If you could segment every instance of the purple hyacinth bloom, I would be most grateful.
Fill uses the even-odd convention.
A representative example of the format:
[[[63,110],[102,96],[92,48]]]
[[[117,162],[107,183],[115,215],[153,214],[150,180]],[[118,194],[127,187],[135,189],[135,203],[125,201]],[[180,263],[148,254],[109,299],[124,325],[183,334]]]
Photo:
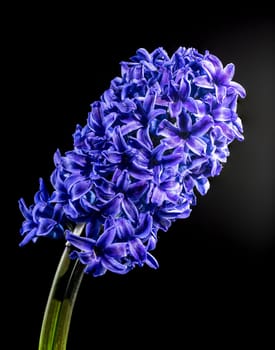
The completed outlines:
[[[46,236],[52,238],[59,238],[64,236],[64,229],[62,225],[63,210],[61,205],[56,204],[52,204],[49,200],[50,198],[44,183],[43,179],[40,179],[40,186],[39,190],[35,195],[34,200],[34,204],[28,208],[25,203],[26,202],[22,199],[19,200],[19,207],[25,219],[22,225],[20,232],[24,239],[21,241],[20,246],[23,246],[32,240],[34,243],[39,237]]]
[[[50,178],[54,191],[50,196],[42,184],[34,205],[28,209],[21,199],[20,204],[21,210],[26,219],[20,232],[25,236],[22,245],[43,235],[66,239],[73,248],[71,258],[78,258],[85,267],[85,271],[95,276],[103,275],[107,270],[120,274],[125,274],[136,266],[146,265],[157,269],[158,263],[151,253],[156,247],[159,231],[167,231],[175,220],[187,218],[196,202],[197,192],[204,196],[210,188],[209,178],[219,175],[229,155],[229,145],[235,140],[243,141],[242,122],[237,113],[238,98],[245,98],[245,89],[233,79],[235,68],[231,62],[224,67],[219,58],[207,52],[203,54],[194,49],[181,47],[170,57],[163,48],[158,48],[151,53],[141,47],[129,62],[121,61],[121,75],[112,80],[109,87],[102,95],[99,101],[92,102],[86,126],[77,125],[74,135],[74,149],[62,155],[58,150],[54,157],[55,169]],[[72,227],[81,223],[85,223],[85,232],[83,236],[74,235]]]

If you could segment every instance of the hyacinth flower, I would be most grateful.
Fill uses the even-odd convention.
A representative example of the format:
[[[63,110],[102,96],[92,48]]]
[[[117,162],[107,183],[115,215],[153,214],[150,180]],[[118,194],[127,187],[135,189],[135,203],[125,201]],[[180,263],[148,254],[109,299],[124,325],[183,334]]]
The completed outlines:
[[[229,155],[229,146],[233,140],[243,141],[242,123],[237,113],[238,98],[245,98],[245,89],[233,79],[235,66],[231,63],[224,67],[219,58],[208,52],[200,53],[195,49],[180,47],[170,58],[164,48],[158,48],[151,53],[141,47],[128,62],[121,62],[121,76],[114,78],[99,100],[92,103],[86,126],[77,125],[73,138],[73,149],[63,154],[58,150],[54,156],[55,168],[50,178],[53,189],[51,193],[46,189],[44,182],[40,179],[40,188],[34,199],[34,204],[28,208],[22,198],[18,204],[25,219],[21,231],[22,238],[21,246],[44,237],[64,240],[66,247],[57,270],[43,320],[39,349],[65,349],[73,306],[84,273],[95,277],[110,273],[125,274],[137,267],[147,266],[154,269],[158,269],[158,263],[152,252],[156,247],[160,231],[166,232],[177,219],[187,218],[197,201],[197,194],[205,195],[210,187],[209,178],[219,175]],[[68,280],[67,284],[59,282],[64,278]],[[67,287],[60,293],[60,285]]]

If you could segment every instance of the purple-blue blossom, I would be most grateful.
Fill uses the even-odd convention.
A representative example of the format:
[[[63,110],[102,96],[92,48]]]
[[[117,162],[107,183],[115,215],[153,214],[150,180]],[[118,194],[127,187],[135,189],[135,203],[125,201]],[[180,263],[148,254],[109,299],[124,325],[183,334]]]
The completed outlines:
[[[156,247],[159,231],[167,231],[173,222],[178,219],[187,218],[196,202],[196,193],[206,194],[210,186],[209,178],[219,175],[229,155],[229,144],[236,139],[243,141],[242,123],[237,113],[238,98],[245,98],[245,89],[233,79],[235,66],[231,63],[224,67],[219,58],[206,51],[203,55],[195,49],[180,47],[170,58],[164,48],[158,48],[151,53],[141,47],[129,62],[121,62],[121,76],[114,78],[98,101],[93,102],[85,127],[77,126],[73,138],[75,147],[63,155],[58,150],[54,156],[55,168],[51,176],[53,191],[49,195],[42,180],[34,205],[29,208],[20,199],[20,208],[25,218],[21,231],[23,238],[22,245],[41,236],[66,239],[74,249],[70,258],[78,258],[85,267],[85,271],[95,276],[103,275],[107,270],[123,275],[137,266],[147,265],[157,269],[158,263],[151,253]],[[85,235],[79,236],[74,233],[72,228],[78,224],[85,224]]]

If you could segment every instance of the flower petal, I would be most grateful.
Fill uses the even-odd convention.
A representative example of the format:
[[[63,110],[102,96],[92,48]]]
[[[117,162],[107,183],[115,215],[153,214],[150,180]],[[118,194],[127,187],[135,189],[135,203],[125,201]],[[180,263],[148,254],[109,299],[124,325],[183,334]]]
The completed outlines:
[[[186,99],[183,103],[183,107],[187,109],[186,110],[190,112],[191,113],[196,113],[194,114],[198,113],[199,109],[197,102],[194,98],[190,97]]]
[[[213,87],[213,83],[210,81],[208,76],[206,75],[201,75],[203,76],[199,76],[193,79],[193,82],[196,86],[204,88],[212,89]]]
[[[57,224],[55,220],[48,218],[40,218],[39,220],[39,224],[36,235],[39,236],[45,236],[49,234],[53,229],[56,224]]]
[[[131,200],[126,197],[125,197],[123,201],[121,203],[122,208],[124,212],[127,217],[131,222],[135,223],[139,220],[138,219],[139,214],[137,209],[135,205]]]
[[[208,60],[204,60],[202,61],[201,62],[202,66],[209,75],[211,78],[215,77],[216,72],[216,68],[214,67],[213,63]]]
[[[188,138],[186,142],[190,150],[194,152],[194,153],[198,155],[202,155],[205,154],[207,146],[207,145],[201,138],[194,136],[192,136]]]
[[[109,256],[114,258],[119,259],[126,256],[127,254],[127,243],[123,243],[125,242],[121,243],[114,243],[105,248],[105,254],[107,254]]]
[[[140,216],[140,224],[137,228],[135,232],[135,235],[139,237],[141,239],[147,238],[151,233],[152,231],[152,227],[153,221],[152,216],[148,213],[144,213],[146,214],[141,213]]]
[[[154,256],[147,252],[147,258],[145,262],[149,267],[155,269],[159,268],[159,265],[157,260]]]
[[[125,274],[127,271],[128,273],[127,267],[119,262],[114,258],[110,256],[103,256],[101,260],[102,265],[107,269],[112,272],[120,274]]]
[[[217,121],[222,121],[220,122],[227,121],[231,121],[232,117],[232,113],[233,113],[231,109],[224,107],[219,107],[212,111],[213,116],[216,122]]]
[[[72,201],[76,200],[80,198],[86,194],[91,190],[92,185],[92,181],[88,179],[87,180],[81,181],[78,182],[73,185],[72,186],[70,190],[71,197]]]
[[[116,223],[117,234],[119,238],[120,239],[124,241],[124,240],[128,240],[133,237],[134,233],[134,230],[132,225],[128,219],[122,217],[118,219]]]
[[[118,126],[114,129],[113,134],[113,138],[114,146],[115,146],[117,151],[119,152],[123,152],[127,150],[128,147],[122,134],[119,126]]]
[[[124,197],[124,195],[120,193],[119,193],[112,199],[106,203],[98,207],[101,209],[102,213],[105,217],[112,216],[116,216],[120,211],[120,206],[121,202]]]
[[[227,84],[227,83],[231,81],[234,75],[235,71],[235,65],[232,63],[228,63],[230,64],[227,64],[223,70],[223,82]]]
[[[162,120],[158,127],[158,135],[164,136],[167,137],[177,137],[179,134],[179,129],[175,127],[172,123],[165,119],[163,120]]]
[[[246,94],[246,92],[244,88],[238,83],[234,81],[231,81],[230,83],[230,87],[234,88],[235,91],[239,94],[241,98],[245,98]]]
[[[151,203],[158,205],[156,206],[161,206],[163,202],[166,198],[165,192],[161,190],[156,186],[153,191],[151,199]]]
[[[127,195],[132,201],[138,201],[143,195],[148,188],[149,186],[148,182],[143,180],[141,180],[134,183],[130,184]]]
[[[130,181],[129,178],[129,174],[127,170],[123,170],[119,176],[118,177],[116,182],[116,186],[119,192],[120,190],[122,193],[127,192]]]
[[[28,243],[32,240],[34,241],[36,238],[36,233],[37,229],[36,228],[32,228],[34,229],[30,231],[24,238],[20,243],[19,246],[22,247]]]
[[[146,167],[141,165],[134,161],[132,162],[134,163],[129,164],[129,171],[130,173],[135,179],[140,180],[149,180],[151,179],[153,174],[151,170]]]
[[[66,230],[65,232],[65,236],[66,240],[72,244],[75,247],[79,249],[87,252],[91,252],[93,249],[96,243],[95,240],[85,237],[78,236],[70,232],[71,231]]]
[[[213,119],[209,116],[204,116],[195,123],[192,128],[192,136],[198,136],[196,137],[203,136],[213,125]]]
[[[114,226],[112,226],[106,229],[105,230],[98,239],[96,243],[96,246],[102,249],[104,249],[106,248],[113,242],[116,235],[116,230]]]
[[[19,205],[19,208],[21,212],[25,218],[25,219],[30,220],[32,220],[32,214],[31,210],[27,208],[26,204],[23,198],[22,198],[18,201]]]
[[[129,242],[129,249],[130,253],[134,258],[137,262],[144,262],[146,259],[147,252],[143,244],[140,239],[137,238],[130,241]]]
[[[192,119],[189,113],[182,111],[182,112],[177,119],[181,134],[182,137],[185,137],[185,135],[182,135],[186,133],[187,135],[192,129]]]
[[[102,153],[103,155],[109,162],[113,164],[117,164],[121,163],[122,159],[122,155],[121,152],[109,150],[107,151],[103,151]]]
[[[201,195],[205,195],[210,187],[210,184],[207,178],[202,176],[202,177],[196,179],[195,184],[196,184],[196,188],[197,188]]]
[[[218,86],[216,85],[215,87],[217,98],[218,103],[222,103],[223,100],[226,95],[226,87],[222,85],[218,85]]]

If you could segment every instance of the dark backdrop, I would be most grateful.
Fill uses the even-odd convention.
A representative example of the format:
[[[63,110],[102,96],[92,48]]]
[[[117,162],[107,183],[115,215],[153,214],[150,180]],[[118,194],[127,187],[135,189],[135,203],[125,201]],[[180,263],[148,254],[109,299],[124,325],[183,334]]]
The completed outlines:
[[[219,343],[221,348],[236,334],[244,335],[248,325],[248,337],[255,337],[258,328],[270,315],[274,306],[272,302],[274,271],[274,218],[273,214],[274,108],[274,23],[271,16],[197,16],[196,11],[181,13],[180,8],[168,13],[163,8],[162,15],[154,16],[134,10],[135,4],[129,4],[128,12],[106,17],[103,12],[83,10],[79,13],[40,9],[25,16],[13,18],[12,27],[16,29],[11,41],[12,63],[9,71],[12,97],[7,117],[8,127],[4,132],[10,141],[5,143],[5,147],[13,146],[11,161],[12,199],[8,235],[13,237],[12,268],[8,271],[11,278],[12,316],[9,328],[16,337],[10,337],[12,345],[20,341],[20,349],[36,349],[44,308],[54,272],[63,248],[62,243],[42,240],[35,245],[19,248],[19,230],[22,220],[16,202],[21,196],[31,205],[40,177],[48,178],[53,169],[52,155],[58,147],[63,152],[72,148],[72,134],[77,123],[84,125],[91,102],[98,99],[114,77],[120,73],[119,62],[132,56],[139,47],[145,47],[149,52],[162,45],[170,55],[180,46],[195,47],[201,52],[207,49],[221,58],[224,64],[232,62],[236,65],[235,79],[247,89],[247,98],[239,104],[239,112],[244,124],[245,142],[231,144],[231,155],[220,176],[212,180],[209,193],[204,197],[198,197],[198,204],[188,219],[179,221],[166,233],[161,233],[155,255],[159,258],[160,268],[156,272],[147,268],[137,269],[125,276],[108,275],[95,279],[86,275],[80,290],[72,322],[68,349],[82,349],[106,346],[111,341],[114,348],[131,348],[133,344],[142,347],[168,341],[171,349],[202,340],[205,346],[215,343],[222,331],[227,331]]]

